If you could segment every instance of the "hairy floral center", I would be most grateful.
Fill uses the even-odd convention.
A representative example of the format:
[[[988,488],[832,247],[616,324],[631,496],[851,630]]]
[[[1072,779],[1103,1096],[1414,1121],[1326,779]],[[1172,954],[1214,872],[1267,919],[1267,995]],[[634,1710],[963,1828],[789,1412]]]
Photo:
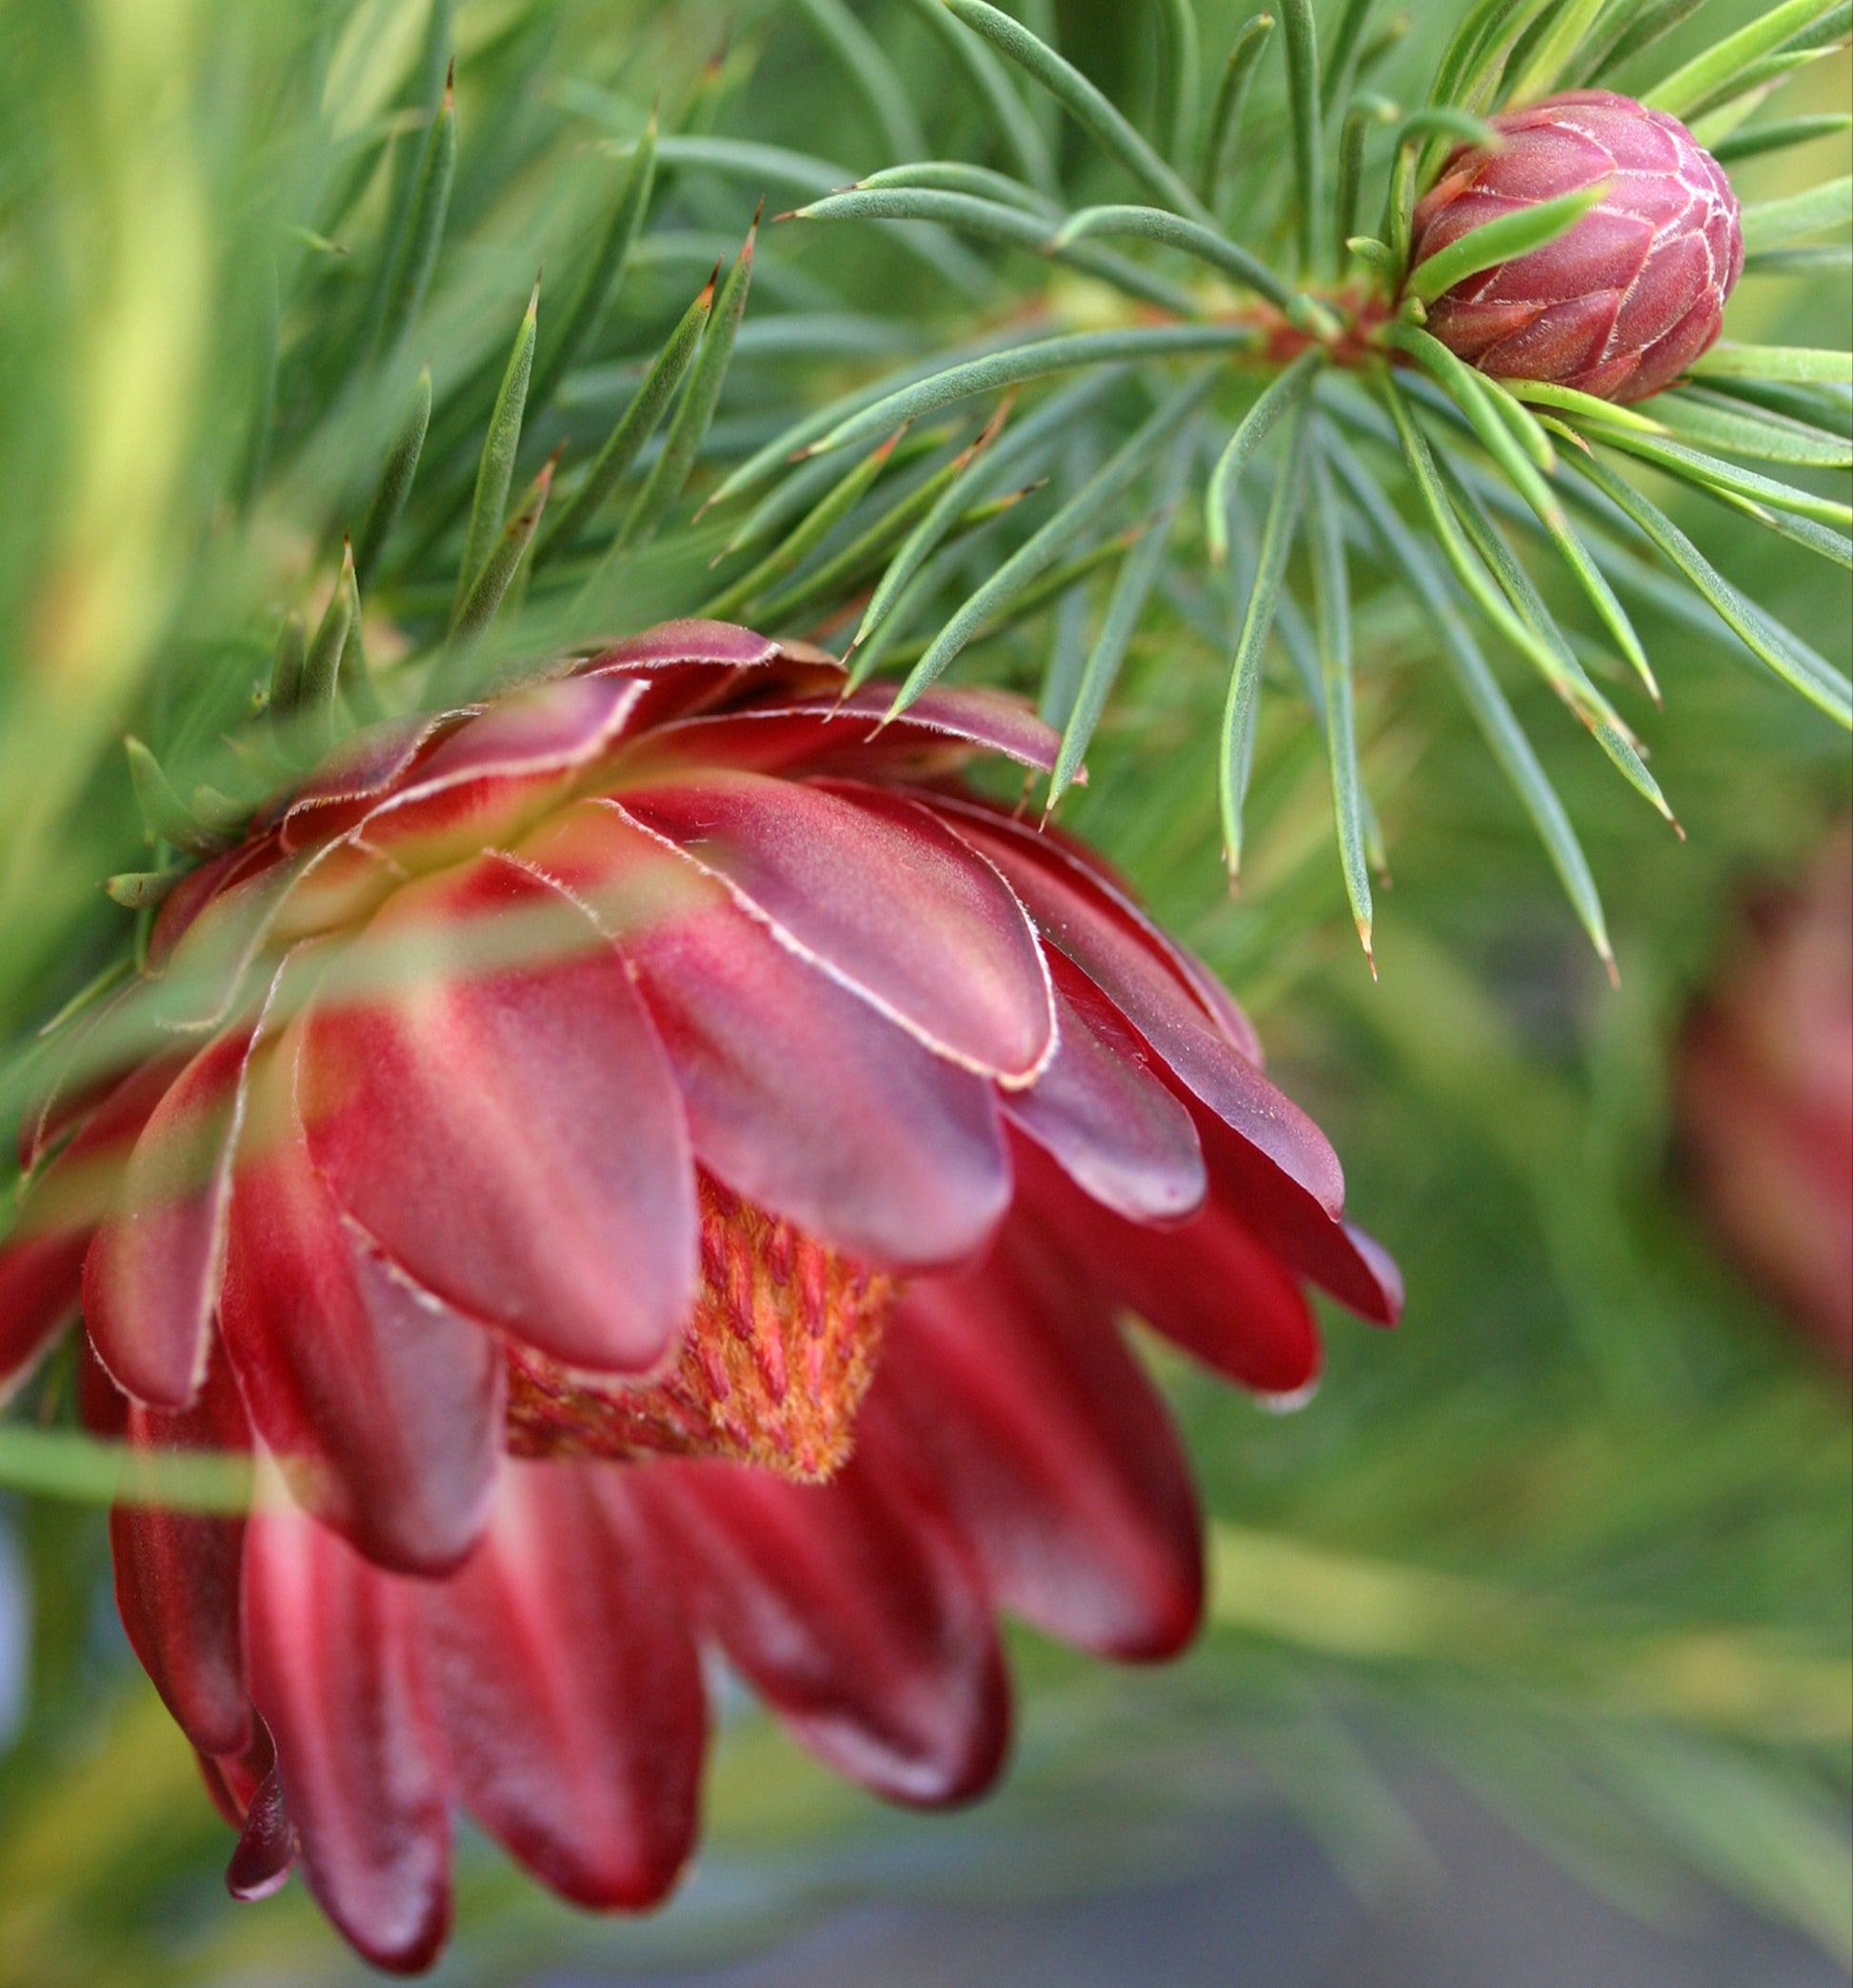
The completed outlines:
[[[894,1280],[849,1259],[736,1197],[703,1175],[703,1284],[674,1363],[655,1378],[630,1382],[572,1371],[520,1344],[511,1344],[508,1444],[516,1455],[630,1458],[663,1455],[747,1461],[806,1483],[827,1481],[848,1459],[855,1418],[873,1375],[895,1288]]]

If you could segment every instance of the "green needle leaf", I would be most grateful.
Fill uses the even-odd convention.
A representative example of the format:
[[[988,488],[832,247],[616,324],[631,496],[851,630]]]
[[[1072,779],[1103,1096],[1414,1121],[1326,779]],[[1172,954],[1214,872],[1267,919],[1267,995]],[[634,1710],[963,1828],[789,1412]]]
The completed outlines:
[[[1676,440],[1712,447],[1754,459],[1825,468],[1853,468],[1853,437],[1830,432],[1766,408],[1751,413],[1723,394],[1698,387],[1655,396],[1653,405],[1657,418],[1646,430],[1669,435]]]
[[[1574,908],[1600,957],[1612,967],[1613,957],[1598,890],[1586,858],[1568,817],[1473,636],[1459,614],[1429,552],[1403,522],[1369,471],[1345,444],[1329,442],[1335,467],[1378,537],[1388,559],[1429,617],[1469,710],[1534,826]]]
[[[697,450],[712,421],[746,306],[751,276],[758,223],[758,216],[721,290],[661,454],[628,513],[615,543],[620,549],[648,544],[679,496],[692,469]]]
[[[1772,151],[1841,135],[1853,128],[1853,114],[1828,113],[1783,120],[1734,132],[1710,148],[1719,164],[1727,166]]]
[[[1784,0],[1736,32],[1726,36],[1667,76],[1642,99],[1646,107],[1684,118],[1722,87],[1742,76],[1753,63],[1774,52],[1800,31],[1831,10],[1835,0]]]
[[[354,565],[351,545],[344,541],[343,567],[322,619],[307,651],[302,672],[297,734],[314,753],[326,748],[334,734],[341,663],[354,621],[358,596],[354,582]]]
[[[960,160],[913,160],[863,176],[849,191],[879,191],[909,188],[961,193],[1008,206],[1052,220],[1061,218],[1063,210],[1058,203],[1024,181],[987,168]]]
[[[731,619],[747,605],[757,600],[770,585],[791,573],[855,507],[883,472],[904,434],[899,430],[839,479],[834,487],[806,515],[793,531],[743,576],[696,609],[701,618]]]
[[[405,234],[387,290],[387,302],[376,345],[377,351],[389,352],[418,317],[441,245],[456,162],[457,139],[453,71],[447,77],[442,103],[429,129],[418,171]]]
[[[1018,345],[945,369],[881,397],[841,420],[802,451],[811,456],[880,437],[905,422],[916,420],[960,400],[1081,368],[1212,354],[1225,354],[1254,343],[1253,328],[1238,325],[1192,325],[1064,334]]]
[[[536,408],[548,407],[563,376],[578,357],[623,282],[647,216],[654,186],[658,138],[657,119],[653,111],[630,158],[615,208],[598,248],[572,300],[563,315],[559,331],[542,342],[535,364],[529,396]]]
[[[1811,703],[1848,729],[1853,729],[1853,686],[1838,670],[1724,580],[1678,527],[1629,483],[1591,454],[1572,450],[1569,462],[1632,520],[1759,659]]]
[[[1494,580],[1467,534],[1443,482],[1429,445],[1395,381],[1385,376],[1381,385],[1412,481],[1435,536],[1463,587],[1500,635],[1533,666],[1614,757],[1617,742],[1633,747],[1631,735],[1578,666],[1566,666],[1564,651],[1512,608],[1503,588]]]
[[[1230,512],[1244,467],[1282,417],[1297,409],[1304,402],[1324,361],[1324,354],[1315,348],[1304,353],[1264,390],[1237,427],[1215,464],[1206,487],[1205,502],[1205,536],[1210,563],[1219,567],[1225,563],[1228,551]]]
[[[344,580],[349,598],[349,627],[337,668],[337,689],[356,718],[371,724],[386,714],[364,652],[361,598],[357,571],[350,549],[344,567]]]
[[[1192,0],[1162,0],[1160,20],[1163,58],[1157,128],[1165,136],[1165,153],[1175,166],[1186,167],[1194,147],[1202,87],[1201,67],[1201,37]]]
[[[984,0],[941,0],[953,15],[983,36],[1058,100],[1106,152],[1115,158],[1166,206],[1213,228],[1214,218],[1177,173],[1089,80],[1019,23]]]
[[[1337,23],[1323,69],[1321,89],[1322,109],[1328,117],[1351,89],[1353,65],[1375,0],[1345,0],[1344,10]]]
[[[1522,70],[1504,93],[1506,104],[1521,106],[1549,93],[1586,41],[1608,0],[1568,0],[1537,39]]]
[[[1080,381],[1057,394],[999,443],[996,439],[1008,414],[1009,402],[1002,404],[966,453],[958,472],[908,535],[876,586],[850,648],[853,652],[871,641],[889,615],[900,612],[903,597],[911,594],[912,582],[975,498],[995,487],[1050,437],[1058,435],[1103,392],[1111,375]],[[980,461],[989,450],[989,461]]]
[[[162,840],[189,854],[211,854],[224,846],[223,841],[207,832],[170,783],[155,756],[142,741],[130,734],[123,740],[132,788],[149,844]]]
[[[1400,114],[1399,107],[1381,94],[1365,93],[1354,98],[1347,107],[1341,129],[1338,189],[1335,199],[1336,241],[1348,250],[1355,231],[1365,148],[1370,127],[1393,124]]]
[[[131,910],[152,909],[162,904],[185,872],[179,869],[117,873],[107,878],[104,885],[105,894],[116,905]]]
[[[671,332],[565,510],[542,537],[533,556],[536,570],[557,552],[568,551],[623,479],[658,425],[699,346],[713,306],[716,279],[710,278]]]
[[[1637,741],[1586,674],[1529,577],[1486,513],[1457,472],[1445,463],[1439,465],[1443,481],[1466,535],[1498,582],[1512,608],[1557,657],[1558,687],[1626,780],[1677,829],[1678,824],[1659,786],[1646,768]]]
[[[1258,64],[1275,24],[1272,15],[1258,12],[1238,30],[1225,62],[1211,114],[1199,180],[1202,198],[1209,209],[1221,212],[1223,188],[1233,167],[1247,94]]]
[[[307,647],[306,625],[301,614],[292,612],[283,622],[274,649],[269,679],[269,709],[273,725],[287,729],[300,702]]]
[[[852,190],[827,196],[779,219],[925,221],[958,229],[1042,255],[1048,254],[1107,281],[1131,295],[1185,317],[1201,315],[1201,305],[1189,292],[1114,254],[1084,246],[1070,247],[1066,236],[1050,241],[1052,215],[951,190],[899,187]]]
[[[1647,656],[1625,611],[1577,534],[1561,504],[1532,459],[1523,452],[1506,416],[1520,405],[1470,368],[1430,336],[1412,328],[1395,328],[1390,341],[1419,359],[1463,412],[1504,472],[1533,509],[1624,655],[1658,703],[1659,691]]]
[[[1570,81],[1584,86],[1605,76],[1678,27],[1701,6],[1705,0],[1619,0],[1600,23],[1598,31],[1585,45],[1573,69]]]
[[[862,533],[811,574],[763,599],[756,613],[761,627],[776,629],[809,610],[833,605],[874,574],[884,559],[951,486],[986,440],[983,435],[876,519]]]
[[[558,457],[548,460],[523,495],[512,517],[501,530],[468,594],[460,604],[449,628],[444,665],[449,670],[474,646],[499,610],[537,528],[547,502]]]
[[[1222,721],[1218,765],[1220,807],[1225,861],[1231,880],[1239,876],[1243,846],[1243,814],[1252,760],[1262,661],[1274,619],[1299,519],[1305,485],[1304,437],[1306,409],[1304,403],[1291,413],[1283,455],[1264,529],[1255,577],[1245,608],[1234,649]]]
[[[421,369],[408,408],[389,447],[379,481],[362,525],[354,552],[357,582],[364,586],[371,584],[383,549],[403,510],[412,486],[429,423],[432,404],[432,380],[429,367]]]
[[[1295,301],[1292,291],[1256,256],[1211,229],[1161,209],[1133,205],[1107,205],[1085,209],[1070,216],[1048,241],[1048,248],[1057,252],[1088,236],[1099,234],[1152,240],[1189,254],[1286,309]]]
[[[1742,212],[1743,240],[1747,253],[1761,253],[1830,229],[1844,230],[1853,224],[1853,176],[1843,176],[1792,196],[1746,206]]]
[[[891,715],[899,715],[933,683],[985,623],[990,620],[1056,563],[1111,509],[1206,398],[1216,379],[1210,371],[1182,387],[1150,416],[1090,480],[966,600],[934,640],[897,693]]]
[[[1059,184],[1046,138],[989,48],[947,12],[941,0],[904,0],[916,18],[935,33],[964,70],[1022,177],[1046,193],[1054,193]]]
[[[540,283],[537,279],[522,320],[497,394],[478,466],[455,598],[455,612],[460,610],[491,547],[501,530],[522,430],[537,333]]]
[[[1287,96],[1298,194],[1298,239],[1302,273],[1306,276],[1320,267],[1323,249],[1322,235],[1325,223],[1324,155],[1320,102],[1320,81],[1316,26],[1310,0],[1281,0],[1288,87]]]
[[[1159,479],[1156,515],[1122,565],[1103,623],[1084,664],[1051,777],[1046,806],[1052,812],[1081,772],[1085,757],[1151,591],[1163,568],[1171,527],[1190,467],[1195,438],[1187,433],[1174,446]]]
[[[1602,433],[1602,442],[1649,462],[1708,492],[1734,494],[1827,526],[1853,526],[1853,506],[1819,496],[1672,441],[1643,434],[1624,428],[1612,428]]]
[[[1376,973],[1371,943],[1373,911],[1365,825],[1365,805],[1357,751],[1350,603],[1344,526],[1324,447],[1315,447],[1310,464],[1309,538],[1317,636],[1325,719],[1325,726],[1337,834],[1347,898],[1373,979]]]
[[[1721,341],[1690,365],[1688,371],[1692,376],[1828,385],[1853,385],[1853,352],[1838,349],[1748,345]]]
[[[1605,182],[1501,216],[1461,236],[1409,271],[1405,290],[1427,304],[1474,275],[1539,249],[1559,239],[1605,198],[1612,183]]]

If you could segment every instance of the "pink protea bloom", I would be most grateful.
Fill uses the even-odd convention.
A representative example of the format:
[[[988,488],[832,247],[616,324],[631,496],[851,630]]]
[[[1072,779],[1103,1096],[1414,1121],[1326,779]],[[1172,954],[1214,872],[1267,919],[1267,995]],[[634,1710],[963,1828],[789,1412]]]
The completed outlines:
[[[1414,213],[1411,263],[1418,266],[1472,229],[1524,208],[1605,184],[1605,195],[1556,242],[1459,283],[1428,307],[1427,328],[1457,354],[1492,376],[1554,383],[1619,403],[1642,400],[1669,386],[1719,336],[1723,307],[1743,269],[1740,206],[1723,169],[1676,118],[1607,90],[1569,92],[1494,117],[1500,149],[1464,149],[1453,156]]]
[[[1381,1323],[1400,1305],[1394,1267],[1342,1218],[1341,1168],[1318,1128],[1265,1078],[1250,1025],[1202,965],[1166,941],[1094,857],[961,788],[955,770],[980,753],[1047,770],[1054,735],[1006,699],[939,691],[878,730],[887,693],[848,695],[828,658],[717,624],[664,626],[483,707],[386,726],[355,738],[163,905],[148,981],[91,1023],[90,1079],[58,1087],[25,1131],[30,1190],[0,1263],[0,1379],[19,1375],[82,1298],[89,1420],[142,1449],[249,1452],[262,1495],[242,1519],[122,1506],[111,1517],[119,1604],[130,1639],[240,1837],[229,1880],[260,1897],[298,1863],[337,1927],[370,1960],[407,1970],[428,1963],[448,1929],[451,1813],[462,1807],[544,1883],[582,1905],[642,1908],[665,1896],[693,1847],[707,1717],[700,1652],[718,1648],[812,1751],[880,1795],[921,1805],[968,1798],[999,1771],[1010,1723],[998,1611],[1106,1657],[1155,1660],[1190,1640],[1203,1605],[1202,1522],[1178,1439],[1119,1330],[1126,1306],[1228,1380],[1275,1399],[1302,1395],[1321,1365],[1309,1282]],[[97,1043],[157,1043],[103,1083]]]

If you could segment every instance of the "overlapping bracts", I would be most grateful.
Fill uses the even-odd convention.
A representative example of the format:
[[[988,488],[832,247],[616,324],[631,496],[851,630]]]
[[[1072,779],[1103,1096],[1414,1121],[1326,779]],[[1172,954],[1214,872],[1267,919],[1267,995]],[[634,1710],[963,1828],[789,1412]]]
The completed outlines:
[[[1457,151],[1414,212],[1411,263],[1418,266],[1475,228],[1544,201],[1603,186],[1602,199],[1557,241],[1459,283],[1429,307],[1427,328],[1460,356],[1492,376],[1549,382],[1619,403],[1642,400],[1668,387],[1719,335],[1723,306],[1742,271],[1743,255],[1739,203],[1723,169],[1677,119],[1607,90],[1563,94],[1492,118],[1502,145]]]
[[[1188,1641],[1202,1610],[1201,1521],[1168,1416],[1120,1336],[1123,1306],[1241,1385],[1290,1400],[1320,1368],[1309,1283],[1384,1323],[1401,1302],[1393,1268],[1342,1216],[1343,1176],[1323,1135],[1262,1073],[1253,1030],[1203,967],[1166,941],[1095,858],[953,783],[977,753],[1046,771],[1055,739],[1008,700],[943,691],[892,723],[825,657],[712,623],[655,629],[488,706],[363,733],[169,897],[152,937],[154,977],[96,1017],[23,1139],[30,1188],[0,1262],[0,1373],[16,1380],[82,1301],[89,1418],[140,1448],[249,1452],[261,1496],[242,1519],[123,1506],[111,1519],[120,1606],[130,1638],[240,1837],[229,1882],[260,1897],[297,1864],[343,1934],[382,1966],[422,1967],[445,1938],[452,1812],[463,1808],[546,1884],[584,1905],[640,1908],[666,1894],[692,1849],[707,1716],[700,1653],[720,1650],[807,1746],[894,1800],[939,1804],[973,1795],[998,1772],[1010,1728],[999,1610],[1104,1656],[1158,1660]],[[128,1068],[100,1056],[110,1040],[143,1045]]]

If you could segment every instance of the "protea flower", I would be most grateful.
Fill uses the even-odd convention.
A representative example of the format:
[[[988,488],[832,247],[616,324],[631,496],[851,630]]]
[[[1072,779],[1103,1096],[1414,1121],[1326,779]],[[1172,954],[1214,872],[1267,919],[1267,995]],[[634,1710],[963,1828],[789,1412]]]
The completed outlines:
[[[1805,890],[1763,905],[1753,937],[1687,1027],[1680,1060],[1678,1098],[1685,1142],[1708,1218],[1724,1247],[1844,1364],[1853,1362],[1853,837],[1843,830],[1821,855]]]
[[[548,1886],[584,1905],[643,1907],[666,1894],[694,1841],[706,1720],[701,1650],[717,1647],[817,1755],[885,1797],[926,1805],[970,1797],[999,1771],[1010,1718],[996,1611],[1110,1658],[1167,1658],[1192,1637],[1203,1594],[1199,1514],[1178,1441],[1118,1331],[1123,1304],[1229,1380],[1290,1402],[1321,1364],[1307,1282],[1384,1323],[1400,1303],[1393,1267],[1343,1219],[1340,1166],[1317,1128],[1262,1075],[1251,1027],[1203,966],[1166,942],[1094,858],[952,783],[959,763],[985,752],[1046,770],[1054,736],[1002,698],[936,691],[878,730],[887,693],[848,695],[828,658],[712,623],[662,627],[493,704],[363,732],[165,902],[145,984],[92,1024],[91,1048],[142,1018],[163,1045],[108,1083],[65,1085],[28,1128],[26,1220],[0,1260],[0,1346],[17,1374],[81,1298],[90,1353],[90,1418],[142,1449],[249,1450],[267,1497],[241,1519],[119,1507],[111,1521],[119,1601],[130,1637],[240,1837],[229,1878],[242,1897],[272,1889],[296,1859],[335,1924],[372,1961],[409,1970],[431,1960],[447,1930],[450,1815],[460,1805]]]
[[[1427,328],[1451,349],[1490,375],[1560,384],[1609,401],[1636,402],[1667,388],[1719,335],[1723,306],[1742,271],[1743,253],[1739,204],[1723,170],[1678,119],[1608,90],[1584,90],[1559,95],[1492,118],[1501,147],[1462,149],[1414,211],[1411,261],[1417,267],[1469,231],[1521,209],[1599,187],[1607,190],[1556,241],[1457,284],[1429,307]]]

